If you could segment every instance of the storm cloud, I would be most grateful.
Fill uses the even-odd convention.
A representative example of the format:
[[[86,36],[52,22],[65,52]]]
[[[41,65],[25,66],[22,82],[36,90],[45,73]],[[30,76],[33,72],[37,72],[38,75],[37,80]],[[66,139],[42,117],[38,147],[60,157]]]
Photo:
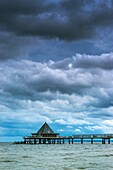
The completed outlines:
[[[27,135],[33,131],[37,130],[37,126],[45,121],[53,125],[57,129],[55,130],[64,134],[62,135],[70,135],[76,133],[112,133],[113,125],[113,42],[113,0],[104,1],[104,0],[52,0],[1,0],[0,3],[0,114],[1,118],[0,131],[1,129],[0,135],[7,138],[9,135],[15,137],[15,132],[17,136]]]
[[[76,53],[98,54],[111,52],[113,47],[112,40],[113,35],[112,31],[113,27],[113,0],[106,1],[102,0],[103,1],[91,0],[93,1],[85,0],[81,0],[77,1],[71,0],[61,0],[57,1],[53,0],[49,1],[49,0],[43,1],[45,0],[19,0],[21,1],[13,0],[1,0],[0,3],[0,60],[26,58],[30,58],[33,60],[40,60],[44,61],[46,58],[46,61],[51,59],[60,61],[59,60],[68,57],[72,56]]]
[[[34,0],[33,2],[30,0],[27,1],[25,0],[16,1],[12,0],[10,2],[7,0],[1,0],[0,3],[0,30],[13,33],[17,35],[28,36],[40,36],[46,38],[57,38],[65,40],[75,40],[84,39],[92,37],[96,34],[97,29],[100,28],[109,27],[107,26],[113,27],[113,17],[112,19],[113,14],[112,5],[113,5],[112,1],[108,2],[102,1],[99,2],[95,0],[91,1],[87,0],[73,1],[75,0],[65,0],[67,1],[62,0],[57,3],[54,1],[44,1],[38,0],[40,1]]]
[[[112,67],[113,59],[113,53],[107,55],[97,56],[80,55],[80,54],[73,58],[64,59],[63,61],[50,61],[46,63],[32,62],[34,61],[26,60],[16,61],[2,62],[0,66],[1,74],[0,72],[1,95],[5,94],[19,99],[29,99],[34,101],[36,100],[40,100],[40,93],[44,94],[49,91],[52,93],[58,93],[71,95],[73,94],[83,96],[91,96],[97,98],[98,102],[90,104],[91,105],[99,107],[107,107],[112,104],[111,100],[113,91],[112,92],[113,81],[112,83],[113,77],[113,65]],[[3,68],[5,63],[5,69]],[[45,97],[46,99],[46,94]]]

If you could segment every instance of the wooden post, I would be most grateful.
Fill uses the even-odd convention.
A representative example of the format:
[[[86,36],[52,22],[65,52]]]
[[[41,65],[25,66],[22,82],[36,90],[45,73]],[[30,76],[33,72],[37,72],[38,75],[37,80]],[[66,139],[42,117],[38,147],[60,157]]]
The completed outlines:
[[[93,144],[93,138],[91,138],[91,144]]]
[[[108,144],[110,144],[110,138],[108,138]]]
[[[69,145],[70,143],[70,138],[69,140]]]
[[[28,143],[31,144],[31,139],[29,139]]]
[[[36,139],[34,137],[34,144],[36,144]]]
[[[39,139],[39,144],[41,144],[41,139]]]
[[[73,143],[73,137],[72,139],[72,145]]]
[[[83,144],[83,138],[81,138],[81,144]]]
[[[24,137],[24,144],[26,144],[26,139]]]
[[[63,140],[63,145],[65,142],[63,138]]]
[[[49,141],[49,144],[51,144],[51,138]]]
[[[105,140],[106,139],[102,138],[102,144],[105,144]]]
[[[46,139],[43,139],[43,144],[46,144]]]
[[[104,138],[104,145],[106,141],[105,140]]]

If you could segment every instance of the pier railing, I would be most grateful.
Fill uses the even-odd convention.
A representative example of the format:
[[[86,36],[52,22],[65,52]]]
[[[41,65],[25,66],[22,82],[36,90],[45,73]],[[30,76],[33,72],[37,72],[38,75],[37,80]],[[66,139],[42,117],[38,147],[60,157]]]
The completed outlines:
[[[88,139],[93,138],[113,138],[113,134],[85,134],[81,135],[82,134],[78,135],[71,135],[75,138],[79,138],[77,139],[83,138],[87,139],[90,138]]]

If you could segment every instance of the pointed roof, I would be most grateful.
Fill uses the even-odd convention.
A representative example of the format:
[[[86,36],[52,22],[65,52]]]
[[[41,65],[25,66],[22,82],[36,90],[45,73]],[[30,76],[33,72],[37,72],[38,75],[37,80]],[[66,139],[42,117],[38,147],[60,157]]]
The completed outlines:
[[[54,134],[54,132],[49,126],[46,122],[42,125],[42,126],[37,133],[40,134],[46,134],[44,133],[49,134],[47,133],[51,134]]]

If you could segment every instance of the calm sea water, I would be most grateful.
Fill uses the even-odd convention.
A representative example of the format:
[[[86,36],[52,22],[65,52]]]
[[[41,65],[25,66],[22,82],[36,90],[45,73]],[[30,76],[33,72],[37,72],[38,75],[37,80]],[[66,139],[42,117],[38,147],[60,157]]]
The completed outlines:
[[[85,143],[81,145],[82,144],[53,144],[47,145],[49,144],[43,145],[16,145],[9,143],[0,143],[0,170],[84,170],[113,170],[113,144],[108,145],[108,144],[103,145],[99,143],[97,144],[93,144]]]

